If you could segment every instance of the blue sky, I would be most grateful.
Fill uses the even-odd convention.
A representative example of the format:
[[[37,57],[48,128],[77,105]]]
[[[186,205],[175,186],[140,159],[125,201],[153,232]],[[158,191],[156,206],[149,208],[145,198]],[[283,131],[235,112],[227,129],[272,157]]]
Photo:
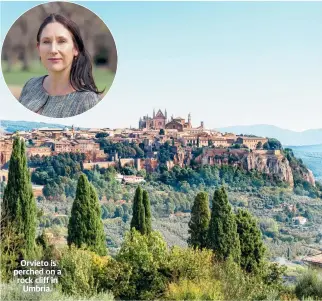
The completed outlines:
[[[91,127],[116,127],[137,126],[139,117],[147,114],[151,115],[154,108],[167,109],[169,115],[185,117],[191,112],[193,125],[198,126],[202,120],[210,128],[234,125],[259,124],[271,124],[293,130],[303,130],[313,128],[322,128],[322,2],[89,2],[76,2],[83,5],[101,17],[113,34],[117,46],[119,63],[115,80],[111,89],[103,101],[91,110],[79,116],[58,120],[40,116],[28,111],[15,100],[8,90],[2,78],[0,80],[0,119],[25,120],[34,120]],[[1,44],[10,27],[20,15],[42,2],[1,2]]]

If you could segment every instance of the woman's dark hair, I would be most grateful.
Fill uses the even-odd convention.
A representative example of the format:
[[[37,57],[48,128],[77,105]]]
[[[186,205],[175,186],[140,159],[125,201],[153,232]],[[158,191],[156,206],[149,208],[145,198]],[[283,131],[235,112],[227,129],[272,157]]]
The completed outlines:
[[[78,51],[78,56],[74,58],[71,68],[70,77],[70,82],[73,88],[78,91],[91,91],[97,94],[103,93],[105,89],[103,91],[99,91],[95,84],[94,79],[92,73],[92,66],[90,56],[85,47],[81,36],[80,31],[76,23],[60,14],[50,14],[43,22],[40,27],[37,34],[37,43],[39,44],[42,31],[49,23],[53,23],[57,22],[63,25],[72,35],[73,40],[74,44]]]

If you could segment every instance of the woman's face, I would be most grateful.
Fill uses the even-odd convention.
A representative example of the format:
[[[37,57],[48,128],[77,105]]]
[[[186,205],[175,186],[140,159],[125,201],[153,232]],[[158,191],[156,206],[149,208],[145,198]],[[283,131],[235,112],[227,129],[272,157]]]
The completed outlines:
[[[70,71],[71,67],[74,57],[78,55],[78,52],[73,42],[72,35],[62,24],[57,22],[51,23],[45,26],[41,34],[39,44],[37,45],[40,57],[43,64],[48,71],[55,72]]]

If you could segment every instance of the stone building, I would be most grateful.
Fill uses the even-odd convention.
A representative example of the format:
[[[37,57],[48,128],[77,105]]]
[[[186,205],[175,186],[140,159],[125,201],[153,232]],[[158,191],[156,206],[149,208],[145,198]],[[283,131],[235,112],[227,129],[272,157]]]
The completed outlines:
[[[154,110],[153,113],[153,117],[149,117],[148,114],[140,118],[139,123],[139,129],[143,130],[158,130],[162,129],[171,130],[175,130],[178,132],[188,131],[201,132],[204,130],[204,125],[202,121],[201,124],[198,128],[192,129],[191,115],[189,112],[187,122],[185,118],[178,117],[174,118],[172,115],[171,120],[167,120],[167,109],[164,113],[159,109],[156,115]]]
[[[106,155],[103,150],[100,149],[99,143],[96,143],[92,140],[79,140],[65,141],[61,140],[63,141],[55,141],[53,144],[53,154],[64,153],[68,152],[77,153],[84,153],[86,156],[86,161],[96,162],[99,161],[103,161],[106,159]]]
[[[170,122],[166,124],[166,129],[170,129],[174,130],[174,129],[178,131],[179,132],[183,132],[183,126],[180,122],[173,120],[170,121]]]
[[[40,157],[45,156],[51,156],[52,152],[51,148],[49,147],[30,147],[26,149],[28,157],[33,156],[39,155]]]
[[[10,160],[11,152],[12,154],[13,141],[11,140],[5,139],[1,139],[0,142],[0,168]]]
[[[55,141],[53,144],[53,151],[56,153],[63,153],[70,152],[72,151],[72,147],[70,142],[68,141]]]
[[[64,129],[60,128],[40,128],[34,132],[37,135],[42,134],[47,137],[55,139],[59,139],[59,138],[63,137],[64,131]]]
[[[137,159],[136,162],[136,166],[137,170],[140,170],[145,169],[148,173],[153,172],[157,169],[158,165],[158,160],[155,158],[147,158],[145,159]]]
[[[183,132],[185,128],[186,129],[190,129],[192,128],[191,121],[191,115],[189,112],[188,117],[188,121],[186,122],[184,118],[179,117],[175,118],[172,117],[170,122],[168,122],[165,126],[166,129],[175,129],[179,132]]]
[[[213,146],[218,147],[228,147],[233,144],[235,140],[229,141],[230,140],[222,137],[215,137],[211,139],[211,142]]]
[[[257,137],[239,136],[236,141],[237,143],[246,145],[249,149],[256,149],[257,146],[259,142],[263,145],[263,144],[267,142],[268,140],[267,138]]]
[[[139,129],[156,129],[154,130],[164,129],[167,122],[167,113],[166,109],[163,115],[163,112],[159,109],[157,113],[155,115],[155,111],[153,109],[153,116],[152,118],[148,116],[148,114],[139,120]]]
[[[7,182],[8,180],[8,170],[4,170],[0,169],[0,182]]]

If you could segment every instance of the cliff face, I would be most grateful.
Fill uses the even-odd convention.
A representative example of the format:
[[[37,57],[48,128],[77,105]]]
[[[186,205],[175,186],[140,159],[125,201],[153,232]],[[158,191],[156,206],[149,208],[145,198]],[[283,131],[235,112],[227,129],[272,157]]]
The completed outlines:
[[[300,182],[305,181],[309,183],[313,186],[315,186],[315,180],[312,171],[307,168],[303,163],[302,160],[295,157],[293,151],[289,149],[284,150],[286,157],[289,162],[293,173],[294,181],[296,183]]]
[[[294,168],[296,172],[300,177],[301,178],[305,181],[309,182],[311,185],[315,186],[315,181],[314,176],[312,172],[312,171],[307,168],[299,168],[298,166],[294,167]]]
[[[279,179],[288,183],[293,187],[294,185],[293,174],[291,168],[287,159],[283,155],[267,154],[263,154],[252,152],[245,156],[242,160],[242,167],[246,170],[256,170],[263,173],[270,174],[275,176]]]
[[[179,150],[175,156],[174,157],[173,161],[175,165],[180,165],[178,166],[183,167],[185,162],[185,158],[187,157],[184,151],[183,150]]]
[[[303,165],[298,163],[294,158],[289,156],[289,154],[284,155],[278,150],[254,150],[250,152],[244,149],[230,149],[204,148],[201,154],[193,158],[192,151],[180,151],[174,156],[173,165],[189,166],[192,158],[196,164],[205,165],[229,165],[239,167],[248,171],[255,170],[275,177],[280,180],[289,183],[290,187],[294,187],[294,180],[299,178],[315,186],[315,180],[312,172]]]
[[[184,167],[185,165],[189,166],[192,158],[192,155],[191,150],[187,149],[188,150],[179,149],[174,157],[173,162],[175,165],[179,165],[180,167]]]
[[[196,162],[201,164],[218,165],[224,165],[226,164],[234,166],[238,166],[248,171],[254,170],[271,175],[276,177],[280,180],[287,182],[292,187],[294,186],[294,182],[292,170],[288,161],[285,156],[278,151],[255,150],[251,152],[245,150],[235,149],[237,150],[217,149],[207,149],[201,155],[196,158]]]
[[[314,186],[315,186],[315,179],[313,174],[311,170],[308,169],[308,173],[306,175],[306,181],[307,181]]]

